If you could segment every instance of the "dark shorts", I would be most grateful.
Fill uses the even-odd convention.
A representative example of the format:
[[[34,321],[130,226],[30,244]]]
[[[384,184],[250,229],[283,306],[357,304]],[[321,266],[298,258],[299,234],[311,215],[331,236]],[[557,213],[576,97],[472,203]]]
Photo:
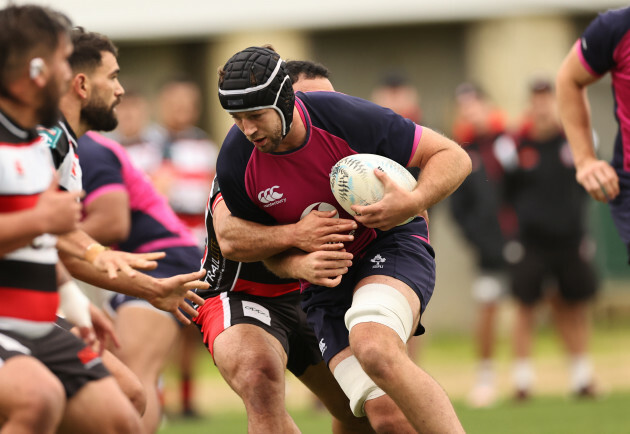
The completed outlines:
[[[396,278],[411,287],[421,300],[421,311],[423,313],[433,293],[435,281],[435,270],[434,251],[427,241],[426,223],[421,219],[385,232],[379,232],[377,237],[360,257],[354,259],[353,265],[337,287],[331,288],[312,285],[305,289],[302,306],[307,314],[308,322],[315,331],[324,360],[328,363],[332,357],[349,345],[349,333],[344,322],[344,315],[351,306],[355,285],[363,278],[373,275],[383,275]],[[424,334],[425,329],[420,323],[414,335]]]
[[[609,203],[612,218],[619,234],[627,250],[629,261],[630,264],[630,180],[626,180],[627,176],[625,176],[618,171],[620,186],[620,193],[614,200]]]
[[[203,254],[197,246],[182,246],[163,249],[166,255],[163,259],[157,261],[159,266],[156,269],[142,272],[156,278],[166,278],[181,274],[191,273],[199,270],[201,266],[201,262]],[[148,308],[155,309],[149,302],[144,299],[124,294],[116,293],[108,302],[107,310],[115,312],[121,306],[128,303],[145,306]]]
[[[87,382],[99,380],[110,375],[99,356],[79,338],[59,326],[55,326],[51,332],[40,338],[33,339],[27,338],[20,334],[9,331],[0,330],[0,361],[6,360],[12,357],[20,355],[26,355],[34,357],[44,364],[63,384],[67,398],[72,398]]]
[[[204,305],[198,308],[199,316],[193,320],[202,332],[204,344],[213,355],[213,344],[216,337],[227,328],[236,324],[251,324],[259,327],[275,337],[282,345],[288,357],[287,368],[297,377],[301,376],[309,366],[322,362],[314,332],[307,323],[305,314],[300,306],[301,296],[298,291],[276,297],[264,297],[252,295],[241,292],[223,292],[216,296],[206,299]]]
[[[543,297],[545,284],[549,279],[553,279],[557,285],[558,292],[564,300],[571,302],[577,302],[590,299],[597,292],[597,279],[593,268],[580,247],[580,243],[576,242],[566,245],[549,245],[543,246],[530,244],[524,246],[524,255],[521,261],[511,266],[512,293],[516,299],[525,304],[530,305],[535,303]]]

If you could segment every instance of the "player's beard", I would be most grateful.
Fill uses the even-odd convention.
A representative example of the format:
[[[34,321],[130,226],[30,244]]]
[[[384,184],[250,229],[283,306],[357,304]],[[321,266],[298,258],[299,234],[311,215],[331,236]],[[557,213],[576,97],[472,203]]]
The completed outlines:
[[[60,98],[60,94],[58,86],[53,80],[50,80],[42,90],[41,96],[42,98],[42,102],[36,113],[39,123],[43,126],[49,128],[54,126],[59,120],[61,116],[59,106]]]
[[[278,127],[273,130],[271,134],[267,136],[269,143],[266,148],[264,152],[271,152],[269,153],[277,152],[280,146],[283,139],[282,134],[282,126],[281,123]]]
[[[81,109],[80,116],[81,120],[87,124],[91,130],[100,131],[105,131],[105,132],[114,130],[118,124],[118,120],[114,111],[114,107],[118,104],[118,100],[116,101],[109,107],[99,99],[96,98],[91,101],[86,106]]]

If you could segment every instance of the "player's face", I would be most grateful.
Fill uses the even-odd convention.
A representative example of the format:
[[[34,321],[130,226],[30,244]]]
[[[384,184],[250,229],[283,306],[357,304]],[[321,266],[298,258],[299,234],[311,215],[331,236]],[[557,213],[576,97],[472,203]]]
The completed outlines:
[[[62,95],[67,92],[72,74],[68,59],[72,51],[72,45],[68,37],[64,35],[60,37],[57,48],[51,57],[46,61],[46,67],[49,71],[49,78],[42,89],[41,96],[41,103],[37,110],[37,116],[40,124],[46,127],[53,127],[60,118],[59,102]]]
[[[273,108],[267,108],[261,110],[233,113],[232,116],[235,122],[238,127],[254,145],[259,150],[266,153],[277,152],[281,151],[280,147],[282,140],[282,122],[278,113]]]
[[[552,92],[539,92],[532,95],[530,100],[531,102],[531,109],[534,120],[541,122],[546,120],[555,121],[557,115],[555,99]]]
[[[91,90],[86,104],[81,110],[81,120],[87,124],[92,130],[109,131],[115,129],[118,123],[115,108],[120,102],[124,94],[124,90],[118,79],[119,72],[119,68],[116,57],[111,52],[103,51],[102,54],[101,64],[89,75]]]

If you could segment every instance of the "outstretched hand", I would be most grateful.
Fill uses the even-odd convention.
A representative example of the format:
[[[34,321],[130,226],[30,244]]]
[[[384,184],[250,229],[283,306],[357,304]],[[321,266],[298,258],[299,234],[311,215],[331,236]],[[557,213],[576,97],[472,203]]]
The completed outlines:
[[[99,253],[94,259],[93,264],[97,269],[108,273],[109,278],[115,279],[119,270],[125,273],[130,277],[136,276],[136,270],[154,270],[158,265],[156,261],[164,257],[166,253],[162,252],[140,253],[131,253],[106,249]]]
[[[191,321],[181,312],[183,311],[191,317],[197,317],[199,312],[185,300],[188,300],[194,304],[199,306],[204,304],[204,300],[192,291],[195,289],[207,289],[209,284],[200,280],[205,276],[206,271],[202,269],[196,272],[185,274],[176,275],[169,278],[157,279],[160,285],[159,294],[148,300],[153,306],[159,309],[170,312],[182,323],[188,325]]]
[[[354,205],[350,208],[358,214],[355,217],[356,220],[367,227],[382,230],[388,230],[402,223],[406,220],[413,217],[419,213],[415,204],[416,199],[414,193],[408,191],[392,180],[389,176],[379,169],[374,169],[375,175],[384,186],[384,195],[382,199],[374,204],[365,206]]]

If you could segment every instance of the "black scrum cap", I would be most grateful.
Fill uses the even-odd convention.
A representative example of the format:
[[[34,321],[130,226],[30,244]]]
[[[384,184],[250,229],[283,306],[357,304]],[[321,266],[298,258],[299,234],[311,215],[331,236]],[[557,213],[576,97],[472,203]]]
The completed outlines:
[[[237,53],[228,60],[223,69],[225,73],[219,82],[219,99],[223,108],[230,113],[234,112],[260,110],[266,108],[273,108],[280,114],[283,129],[282,133],[283,137],[287,135],[292,123],[295,96],[285,63],[275,51],[261,47],[249,47]]]

